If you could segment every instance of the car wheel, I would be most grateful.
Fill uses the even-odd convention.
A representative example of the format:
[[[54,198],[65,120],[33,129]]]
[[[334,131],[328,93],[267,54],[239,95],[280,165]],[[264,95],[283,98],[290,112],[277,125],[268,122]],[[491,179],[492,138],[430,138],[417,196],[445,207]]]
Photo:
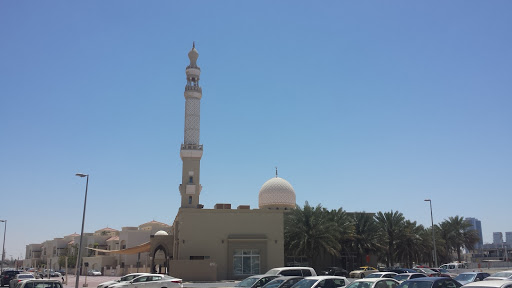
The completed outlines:
[[[362,280],[365,276],[365,274],[363,273],[362,274],[361,272],[360,277]]]

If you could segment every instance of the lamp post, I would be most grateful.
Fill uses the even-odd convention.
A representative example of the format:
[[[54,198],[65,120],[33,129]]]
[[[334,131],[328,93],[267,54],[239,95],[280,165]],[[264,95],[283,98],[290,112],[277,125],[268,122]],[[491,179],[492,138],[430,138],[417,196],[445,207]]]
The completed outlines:
[[[3,241],[2,252],[0,268],[0,274],[3,270],[3,265],[5,258],[5,244],[6,230],[6,226],[7,220],[0,220],[0,222],[4,222],[4,232]]]
[[[78,173],[75,175],[84,178],[82,177],[87,177],[86,184],[85,194],[84,205],[82,222],[80,240],[77,263],[76,271],[76,275],[75,288],[79,288],[79,279],[81,268],[81,254],[82,250],[83,236],[84,226],[86,207],[88,186],[89,174]]]
[[[433,249],[434,247],[434,257],[435,267],[438,267],[436,248],[435,238],[434,227],[433,218],[432,207],[432,203],[431,199],[426,199],[423,201],[429,202],[430,206],[431,217],[432,229]]]

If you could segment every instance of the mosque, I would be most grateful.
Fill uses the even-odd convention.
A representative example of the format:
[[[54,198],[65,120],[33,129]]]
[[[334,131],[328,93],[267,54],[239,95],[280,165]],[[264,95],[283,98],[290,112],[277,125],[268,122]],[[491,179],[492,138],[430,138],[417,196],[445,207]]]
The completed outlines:
[[[259,192],[259,209],[253,209],[248,205],[241,205],[235,208],[230,204],[220,203],[215,205],[213,209],[207,209],[199,202],[202,186],[200,182],[200,163],[203,153],[203,146],[200,142],[200,103],[202,96],[202,89],[199,83],[201,70],[197,65],[198,54],[194,44],[188,55],[191,63],[186,68],[184,141],[181,145],[180,154],[183,163],[182,174],[182,181],[179,187],[181,198],[181,205],[172,226],[155,221],[148,222],[136,227],[122,227],[121,231],[107,227],[92,233],[84,233],[83,260],[82,275],[89,269],[96,269],[107,275],[119,276],[135,272],[150,272],[170,274],[188,281],[212,281],[232,279],[241,279],[251,275],[264,273],[272,268],[284,266],[284,214],[287,210],[295,208],[296,199],[293,187],[285,180],[276,176],[263,184]],[[67,236],[46,241],[40,244],[29,244],[26,248],[25,267],[44,267],[60,268],[59,257],[76,255],[78,249],[75,244],[80,242],[80,234],[72,234]]]
[[[263,184],[259,193],[259,209],[251,209],[249,205],[241,205],[235,208],[228,204],[216,204],[213,209],[205,209],[200,202],[201,187],[200,180],[200,163],[203,153],[203,146],[200,142],[200,103],[202,96],[202,89],[199,83],[201,70],[197,64],[198,53],[194,44],[188,55],[191,64],[186,67],[185,110],[184,141],[179,152],[183,163],[182,174],[182,183],[179,187],[181,198],[181,205],[169,233],[160,231],[151,236],[149,253],[152,267],[158,267],[156,272],[166,273],[188,280],[206,280],[239,279],[255,274],[261,274],[274,267],[284,266],[284,214],[286,210],[295,208],[296,202],[295,192],[291,184],[279,177],[272,178]]]

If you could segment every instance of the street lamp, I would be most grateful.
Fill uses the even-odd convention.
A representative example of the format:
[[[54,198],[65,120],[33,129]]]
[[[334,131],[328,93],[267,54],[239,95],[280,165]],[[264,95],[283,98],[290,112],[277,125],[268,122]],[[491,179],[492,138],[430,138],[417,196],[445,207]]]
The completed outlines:
[[[435,267],[438,267],[436,248],[435,238],[434,227],[433,218],[432,207],[432,203],[431,199],[427,199],[423,200],[429,202],[430,206],[431,217],[432,229],[432,235],[434,251],[434,257]]]
[[[3,270],[3,265],[5,258],[5,244],[6,230],[6,226],[7,220],[0,220],[0,222],[4,222],[4,234],[3,239],[2,254],[0,268],[0,274]]]
[[[85,194],[84,205],[82,222],[80,240],[77,263],[76,272],[76,277],[75,288],[78,288],[79,284],[79,279],[81,268],[81,262],[82,243],[83,239],[84,225],[86,208],[87,194],[88,186],[89,174],[78,173],[75,175],[84,178],[82,177],[87,177],[86,184]]]

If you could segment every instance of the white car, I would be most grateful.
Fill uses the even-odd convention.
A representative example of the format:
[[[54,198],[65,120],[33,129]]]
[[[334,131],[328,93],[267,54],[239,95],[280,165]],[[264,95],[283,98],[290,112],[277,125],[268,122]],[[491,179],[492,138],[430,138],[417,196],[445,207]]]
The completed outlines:
[[[356,280],[348,285],[346,288],[393,288],[397,287],[400,283],[397,280],[388,278],[371,278],[367,277],[365,278]],[[370,274],[373,275],[375,274]]]
[[[508,280],[485,280],[487,281],[483,281],[473,282],[465,285],[462,287],[475,288],[512,288],[512,281]]]
[[[18,282],[25,281],[23,280],[35,279],[34,275],[33,274],[25,273],[22,273],[15,275],[13,279],[10,280],[9,284],[9,288],[14,288]]]
[[[102,273],[96,270],[89,270],[87,274],[89,275],[87,276],[102,276]]]
[[[149,273],[130,273],[132,274],[128,274],[122,277],[118,280],[109,281],[101,283],[96,287],[98,288],[107,288],[111,286],[112,285],[116,284],[130,281],[140,276],[148,274]]]
[[[373,273],[365,277],[365,279],[372,278],[392,278],[398,274],[394,272],[375,272],[377,273]]]
[[[321,288],[319,287],[326,288],[337,288],[344,287],[351,283],[346,277],[336,276],[313,276],[311,277],[307,277],[298,282],[291,287],[296,288]]]
[[[350,272],[349,275],[350,278],[361,278],[361,279],[369,275],[380,271],[370,266],[362,266],[364,267],[359,267],[359,269]]]
[[[109,288],[183,288],[182,279],[176,278],[171,276],[158,274],[147,274],[137,277],[130,281],[111,285]]]

